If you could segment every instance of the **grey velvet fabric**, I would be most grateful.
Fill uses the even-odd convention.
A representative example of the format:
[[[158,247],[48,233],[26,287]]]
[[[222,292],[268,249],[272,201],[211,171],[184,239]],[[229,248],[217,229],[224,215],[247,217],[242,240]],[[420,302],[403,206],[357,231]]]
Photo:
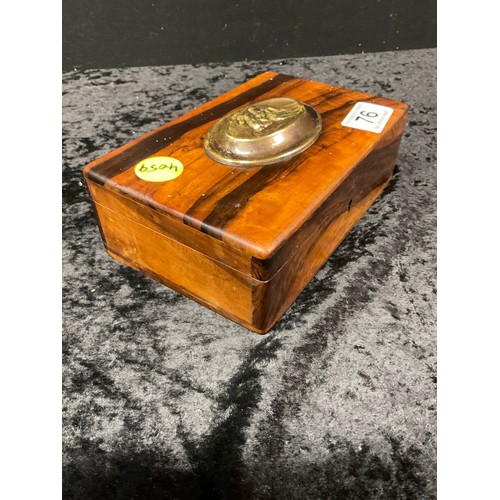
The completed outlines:
[[[64,498],[93,499],[187,498],[254,499],[430,499],[436,496],[436,154],[435,49],[288,60],[81,71],[64,73],[63,122],[64,165],[63,178],[64,291],[63,384]],[[401,146],[395,178],[272,331],[266,337],[254,334],[115,261],[105,253],[80,170],[86,163],[269,69],[401,100],[410,105],[409,121]]]

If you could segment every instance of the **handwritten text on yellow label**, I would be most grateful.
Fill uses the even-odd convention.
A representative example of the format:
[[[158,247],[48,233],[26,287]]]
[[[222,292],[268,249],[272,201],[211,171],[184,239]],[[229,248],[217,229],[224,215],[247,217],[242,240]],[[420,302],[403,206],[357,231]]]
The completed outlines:
[[[139,162],[135,167],[135,174],[143,180],[151,182],[163,182],[173,180],[182,174],[184,167],[180,160],[170,157],[157,156],[159,157],[149,157]]]

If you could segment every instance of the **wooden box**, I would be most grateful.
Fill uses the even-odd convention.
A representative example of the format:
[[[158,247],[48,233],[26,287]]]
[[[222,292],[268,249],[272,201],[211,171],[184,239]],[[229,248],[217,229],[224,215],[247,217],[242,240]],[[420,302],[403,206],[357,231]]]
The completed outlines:
[[[401,102],[272,72],[266,72],[221,96],[92,162],[84,168],[84,176],[92,199],[106,250],[114,258],[255,332],[265,333],[276,323],[387,184],[393,171],[407,114],[407,106]],[[281,96],[295,98],[314,107],[322,117],[322,133],[313,145],[292,159],[272,165],[243,168],[227,166],[212,160],[204,153],[203,140],[211,126],[230,111],[260,100]],[[150,157],[170,157],[182,163],[180,175],[169,181],[153,182],[139,178],[135,171],[139,162]],[[358,103],[379,105],[385,109],[385,123],[372,125],[374,113],[366,110],[355,119],[353,113]],[[362,130],[378,125],[379,131]]]

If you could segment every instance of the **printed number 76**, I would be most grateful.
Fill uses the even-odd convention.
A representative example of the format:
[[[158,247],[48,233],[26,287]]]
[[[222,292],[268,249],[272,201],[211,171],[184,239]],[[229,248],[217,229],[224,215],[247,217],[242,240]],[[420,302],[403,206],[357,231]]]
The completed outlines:
[[[369,117],[374,118],[378,116],[378,113],[372,111],[368,112],[364,111],[360,111],[360,113],[359,114],[363,116],[357,116],[355,120],[361,119],[370,123],[374,123],[374,121],[373,120],[369,120],[366,118],[363,117]]]

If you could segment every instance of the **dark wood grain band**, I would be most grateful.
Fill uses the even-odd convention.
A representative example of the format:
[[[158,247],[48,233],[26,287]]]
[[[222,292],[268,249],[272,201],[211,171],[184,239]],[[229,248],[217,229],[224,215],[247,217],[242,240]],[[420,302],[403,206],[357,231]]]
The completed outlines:
[[[151,155],[165,147],[165,141],[158,142],[168,131],[169,143],[173,142],[189,131],[223,116],[234,109],[251,101],[277,87],[296,78],[288,75],[279,74],[273,78],[230,99],[190,118],[161,128],[143,140],[140,147],[132,147],[115,156],[109,158],[88,171],[89,179],[103,186],[109,179],[134,165],[142,159]]]

